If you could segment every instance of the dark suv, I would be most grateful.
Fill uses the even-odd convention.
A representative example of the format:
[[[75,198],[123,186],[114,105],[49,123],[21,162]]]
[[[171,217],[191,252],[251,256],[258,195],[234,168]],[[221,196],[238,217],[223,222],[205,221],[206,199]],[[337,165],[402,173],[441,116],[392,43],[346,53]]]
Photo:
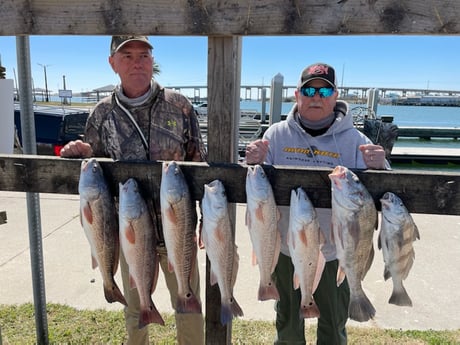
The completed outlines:
[[[88,109],[64,108],[56,106],[34,106],[35,131],[36,135],[37,150],[37,154],[42,155],[59,155],[61,149],[67,142],[82,138],[89,113]],[[16,106],[14,114],[14,120],[19,140],[22,147],[21,119],[19,107]]]

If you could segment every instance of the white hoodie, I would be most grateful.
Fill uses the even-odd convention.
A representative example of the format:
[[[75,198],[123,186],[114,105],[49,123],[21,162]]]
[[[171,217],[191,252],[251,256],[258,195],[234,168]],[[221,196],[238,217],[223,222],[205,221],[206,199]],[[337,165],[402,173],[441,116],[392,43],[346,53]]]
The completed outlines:
[[[276,165],[286,165],[315,167],[328,167],[333,168],[339,164],[349,168],[365,169],[366,167],[359,146],[363,144],[372,144],[371,140],[354,127],[352,117],[348,112],[348,103],[341,101],[337,101],[334,111],[336,116],[335,120],[325,133],[317,136],[312,136],[305,131],[299,123],[296,103],[285,120],[274,124],[268,128],[263,137],[269,141],[269,149],[265,164]],[[317,211],[322,231],[327,242],[323,247],[322,251],[327,261],[336,260],[336,250],[331,238],[331,209],[317,209]],[[289,222],[289,206],[279,206],[281,216],[278,224],[281,235],[281,252],[289,257],[289,251],[286,240]],[[308,196],[309,191],[305,190]]]

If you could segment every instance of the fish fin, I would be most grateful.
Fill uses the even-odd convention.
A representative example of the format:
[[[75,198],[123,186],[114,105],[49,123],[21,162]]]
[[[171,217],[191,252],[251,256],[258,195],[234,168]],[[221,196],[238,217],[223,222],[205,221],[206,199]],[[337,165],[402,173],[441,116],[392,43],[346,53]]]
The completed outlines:
[[[119,232],[115,230],[114,235],[116,237],[113,264],[112,273],[115,277],[115,275],[118,269],[120,253],[120,247],[119,236]]]
[[[278,230],[276,233],[275,250],[272,263],[271,272],[274,272],[276,266],[278,262],[280,252],[281,248],[281,238],[280,233]]]
[[[300,234],[299,239],[301,243],[305,246],[308,246],[308,241],[306,231],[301,231]]]
[[[170,273],[174,272],[174,267],[173,263],[169,260],[168,261],[168,270]]]
[[[252,265],[254,266],[258,264],[258,262],[256,254],[254,250],[252,252]]]
[[[196,313],[201,314],[202,310],[201,309],[201,304],[198,300],[194,293],[190,291],[184,296],[178,296],[176,306],[176,312],[179,313]]]
[[[96,258],[92,255],[91,257],[92,263],[92,269],[94,269],[98,267],[98,263]]]
[[[300,281],[299,277],[297,273],[294,273],[293,276],[293,286],[296,291],[298,289],[300,285]]]
[[[144,309],[140,311],[138,328],[140,329],[151,323],[156,323],[164,326],[165,325],[164,321],[162,317],[152,302],[147,309]]]
[[[154,268],[153,273],[154,271],[154,276],[153,278],[151,290],[150,294],[154,294],[153,293],[155,290],[157,285],[159,274],[159,260],[157,256],[155,254],[155,259]]]
[[[339,267],[337,271],[337,287],[341,285],[344,280],[346,276],[346,274],[343,268],[339,265]]]
[[[112,303],[117,301],[121,303],[126,306],[128,305],[123,295],[120,290],[115,281],[114,281],[110,283],[112,284],[104,284],[104,294],[105,298],[108,303]]]
[[[217,276],[211,266],[210,273],[210,282],[211,286],[214,286],[218,281]]]
[[[245,225],[248,227],[250,227],[251,222],[250,219],[250,213],[248,209],[248,207],[246,207],[245,221]]]
[[[394,283],[392,294],[388,302],[388,303],[400,306],[405,306],[412,307],[412,302],[405,288],[402,284],[402,281],[401,284],[396,284]]]
[[[260,301],[264,301],[272,299],[277,300],[281,299],[280,298],[279,293],[275,284],[271,278],[267,286],[263,286],[261,285],[259,286],[258,295],[258,300]]]
[[[84,227],[83,222],[83,218],[82,218],[83,216],[82,209],[81,207],[79,211],[79,215],[80,223],[81,227]]]
[[[92,224],[93,222],[93,215],[90,204],[88,203],[86,203],[83,207],[82,214],[83,212],[83,216],[89,224]]]
[[[136,283],[132,275],[130,273],[129,277],[129,281],[130,289],[132,289],[136,288]]]
[[[312,292],[313,294],[316,290],[318,286],[321,279],[322,274],[324,270],[326,262],[326,259],[320,249],[319,251],[316,270],[313,282],[312,288]]]
[[[243,316],[243,311],[234,297],[231,297],[229,302],[227,303],[224,301],[221,302],[221,325],[225,325],[230,322],[233,318],[234,317]]]
[[[225,230],[223,230],[219,225],[215,230],[215,235],[216,239],[219,243],[223,243],[225,240]]]
[[[177,224],[178,220],[177,221],[177,216],[175,212],[173,207],[170,204],[170,206],[166,208],[164,212],[165,216],[169,219],[169,221],[173,223],[173,224]]]
[[[374,318],[376,312],[374,307],[363,291],[359,295],[355,296],[351,296],[349,306],[349,315],[350,319],[360,322],[364,322]]]
[[[264,223],[264,215],[263,210],[264,208],[262,204],[260,203],[259,203],[256,208],[255,211],[255,217],[262,223]]]
[[[239,269],[239,257],[236,244],[234,245],[233,260],[232,275],[231,286],[234,287],[236,281],[238,269]]]
[[[391,277],[391,274],[387,267],[385,266],[383,275],[384,277],[385,282],[387,280]]]
[[[379,211],[375,210],[375,217],[374,230],[377,231],[378,229],[379,220],[378,216],[378,212]]]
[[[413,241],[415,241],[417,239],[421,240],[420,239],[420,235],[419,230],[415,223],[413,223],[414,230],[413,237],[414,235]]]
[[[125,227],[123,234],[126,239],[130,244],[134,244],[136,238],[134,229],[131,224],[132,223],[128,223],[130,224]]]
[[[366,262],[366,266],[365,266],[363,271],[362,272],[361,280],[363,280],[365,276],[369,270],[372,264],[374,257],[374,249],[372,243],[371,246],[368,257]]]
[[[278,223],[279,219],[280,221],[281,215],[280,211],[278,207],[276,207],[276,220]]]

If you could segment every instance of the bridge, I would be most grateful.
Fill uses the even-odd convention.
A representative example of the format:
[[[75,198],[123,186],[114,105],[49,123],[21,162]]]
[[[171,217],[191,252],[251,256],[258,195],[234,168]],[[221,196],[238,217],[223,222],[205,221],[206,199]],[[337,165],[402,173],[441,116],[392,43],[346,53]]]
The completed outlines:
[[[425,89],[393,87],[382,87],[378,88],[371,86],[337,86],[341,98],[355,97],[361,99],[366,99],[368,91],[371,89],[378,89],[380,93],[380,97],[384,98],[388,93],[395,93],[403,97],[414,94],[421,95],[437,95],[460,96],[460,90]],[[191,85],[189,86],[168,86],[168,87],[179,91],[197,103],[207,99],[207,85]],[[261,101],[263,90],[271,90],[271,85],[241,85],[240,90],[240,97],[244,100],[256,100]],[[294,94],[294,90],[298,87],[295,85],[287,85],[282,87],[282,95],[283,99],[293,98]]]

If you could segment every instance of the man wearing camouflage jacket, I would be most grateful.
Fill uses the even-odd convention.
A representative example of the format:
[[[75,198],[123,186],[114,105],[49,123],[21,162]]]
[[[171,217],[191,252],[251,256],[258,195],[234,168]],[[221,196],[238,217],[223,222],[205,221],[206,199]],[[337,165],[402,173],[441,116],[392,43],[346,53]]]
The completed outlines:
[[[187,98],[175,91],[161,87],[153,78],[153,65],[152,46],[146,36],[113,36],[109,60],[112,69],[119,75],[121,82],[109,96],[103,99],[95,106],[88,119],[85,131],[84,142],[79,140],[68,143],[61,151],[62,157],[107,157],[117,160],[148,160],[205,161],[206,153],[201,136],[197,117],[192,105]],[[125,309],[126,326],[128,335],[128,344],[148,344],[148,328],[137,329],[140,309],[137,289],[130,289],[128,266],[121,252],[120,263],[124,289],[124,295],[128,305]],[[176,314],[177,338],[178,344],[204,344],[204,323],[202,314]],[[177,293],[177,283],[174,273],[168,271],[167,255],[162,233],[159,196],[154,196],[149,205],[153,219],[159,229],[157,250],[167,286],[170,292],[172,305],[175,309]],[[198,268],[196,264],[191,279],[191,288],[200,301],[200,288]]]

